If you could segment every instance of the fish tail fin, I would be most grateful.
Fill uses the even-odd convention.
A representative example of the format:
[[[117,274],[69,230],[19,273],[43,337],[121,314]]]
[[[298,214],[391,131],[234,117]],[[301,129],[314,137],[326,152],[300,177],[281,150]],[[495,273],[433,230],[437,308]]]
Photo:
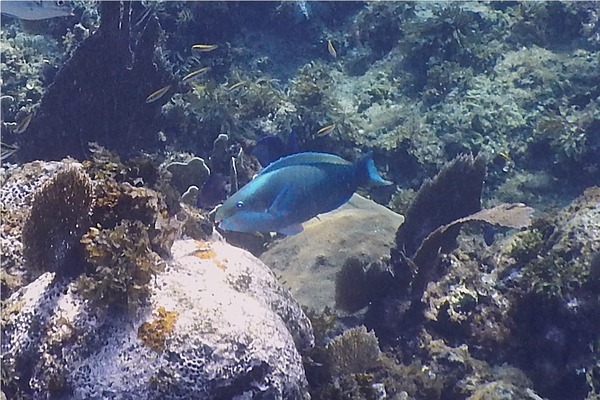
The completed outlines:
[[[391,185],[394,183],[383,179],[379,174],[375,166],[374,162],[372,158],[373,154],[370,150],[365,156],[358,160],[356,164],[358,177],[359,178],[360,186],[386,186]]]

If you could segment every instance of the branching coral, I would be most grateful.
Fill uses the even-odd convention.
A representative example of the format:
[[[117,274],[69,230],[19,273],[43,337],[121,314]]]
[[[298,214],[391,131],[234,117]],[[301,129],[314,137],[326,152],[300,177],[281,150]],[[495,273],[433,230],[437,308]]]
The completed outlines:
[[[35,196],[31,208],[30,214],[24,224],[22,235],[24,257],[32,269],[42,272],[49,271],[55,271],[62,275],[71,275],[82,270],[81,248],[79,240],[90,224],[89,214],[92,203],[92,184],[87,174],[74,166],[57,175],[43,186]]]

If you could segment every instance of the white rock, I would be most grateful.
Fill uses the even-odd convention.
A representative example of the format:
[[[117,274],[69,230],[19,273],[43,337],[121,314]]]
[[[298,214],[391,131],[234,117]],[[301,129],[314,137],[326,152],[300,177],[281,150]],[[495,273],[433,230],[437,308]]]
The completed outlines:
[[[153,279],[150,302],[133,316],[97,308],[77,294],[74,282],[56,278],[49,272],[10,296],[6,308],[18,311],[4,316],[2,348],[3,371],[27,378],[15,386],[31,389],[34,398],[103,399],[107,398],[196,399],[228,398],[308,399],[307,384],[299,351],[311,347],[314,341],[310,322],[286,289],[281,287],[268,267],[248,253],[220,241],[204,242],[187,240],[175,242],[172,250],[173,258],[166,270]],[[158,321],[159,310],[170,315],[174,321],[172,329],[167,333],[160,349],[150,347],[151,342],[141,339],[140,326]],[[63,391],[50,392],[48,381],[64,381]],[[10,397],[13,386],[2,389]]]

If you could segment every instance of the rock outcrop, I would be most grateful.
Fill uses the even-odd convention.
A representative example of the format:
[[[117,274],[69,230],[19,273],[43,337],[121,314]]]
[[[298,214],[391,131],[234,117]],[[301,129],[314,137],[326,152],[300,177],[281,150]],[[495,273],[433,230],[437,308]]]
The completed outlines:
[[[3,320],[2,362],[4,371],[13,380],[12,384],[4,382],[3,389],[9,397],[26,393],[34,398],[50,398],[54,396],[76,399],[129,398],[181,399],[190,398],[232,399],[237,398],[308,399],[306,381],[299,351],[311,347],[313,340],[310,322],[287,291],[281,287],[269,269],[250,254],[220,241],[208,242],[188,240],[175,242],[172,259],[165,271],[153,279],[149,304],[139,309],[134,316],[92,306],[79,295],[73,280],[59,279],[50,271],[16,292],[8,299]]]

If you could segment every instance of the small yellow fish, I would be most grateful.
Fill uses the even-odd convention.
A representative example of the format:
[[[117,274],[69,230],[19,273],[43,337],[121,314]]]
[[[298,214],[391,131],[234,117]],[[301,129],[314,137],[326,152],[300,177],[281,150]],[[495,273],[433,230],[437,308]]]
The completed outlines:
[[[324,136],[329,134],[336,128],[336,124],[334,122],[333,124],[327,125],[323,127],[316,132],[316,136]]]
[[[16,134],[20,134],[24,132],[28,127],[32,119],[33,115],[33,113],[29,113],[19,121],[16,125],[13,132]]]
[[[227,88],[228,91],[232,91],[240,87],[246,83],[245,81],[241,81],[232,85]]]
[[[511,161],[511,157],[510,156],[509,151],[500,151],[502,152],[498,152],[499,157],[500,156],[507,161]]]
[[[167,86],[161,88],[157,90],[152,93],[147,97],[145,102],[148,103],[152,103],[152,102],[156,101],[162,97],[171,89],[171,85],[167,85]]]
[[[198,50],[204,52],[209,52],[214,50],[218,48],[218,45],[198,44],[194,45],[192,47],[193,50]]]
[[[182,83],[186,83],[192,80],[197,77],[201,74],[206,72],[210,70],[210,67],[204,67],[197,70],[191,72],[186,75],[181,79]]]
[[[329,52],[332,57],[336,58],[337,56],[337,52],[334,46],[332,41],[329,38],[327,42],[327,47]]]

